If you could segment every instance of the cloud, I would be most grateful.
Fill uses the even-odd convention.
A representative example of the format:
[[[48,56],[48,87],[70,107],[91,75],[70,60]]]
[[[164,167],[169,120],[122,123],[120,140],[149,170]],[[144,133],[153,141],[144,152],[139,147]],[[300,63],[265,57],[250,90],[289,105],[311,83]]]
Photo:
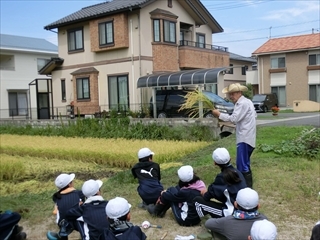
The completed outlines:
[[[297,1],[295,6],[284,9],[271,11],[265,16],[260,19],[269,20],[283,20],[281,21],[291,20],[298,17],[302,17],[306,15],[308,15],[313,12],[318,13],[318,14],[314,16],[319,18],[320,6],[318,1],[299,1],[298,3]]]

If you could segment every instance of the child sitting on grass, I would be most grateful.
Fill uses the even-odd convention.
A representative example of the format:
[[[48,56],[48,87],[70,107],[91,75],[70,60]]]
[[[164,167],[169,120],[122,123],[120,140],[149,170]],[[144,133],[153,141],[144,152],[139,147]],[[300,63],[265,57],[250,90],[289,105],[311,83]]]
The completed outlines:
[[[107,205],[105,209],[106,214],[108,220],[110,224],[110,229],[105,228],[103,233],[100,237],[99,240],[144,240],[146,239],[146,235],[144,234],[139,226],[134,226],[130,221],[130,210],[131,206],[126,199],[121,197],[117,197],[110,200]]]
[[[132,169],[132,173],[134,177],[139,179],[139,185],[137,189],[138,193],[142,199],[142,203],[138,206],[146,210],[147,205],[151,204],[155,204],[160,195],[163,190],[163,187],[160,181],[161,180],[160,167],[158,163],[153,162],[153,157],[154,153],[148,148],[143,148],[139,150],[138,155],[139,162],[134,165]]]

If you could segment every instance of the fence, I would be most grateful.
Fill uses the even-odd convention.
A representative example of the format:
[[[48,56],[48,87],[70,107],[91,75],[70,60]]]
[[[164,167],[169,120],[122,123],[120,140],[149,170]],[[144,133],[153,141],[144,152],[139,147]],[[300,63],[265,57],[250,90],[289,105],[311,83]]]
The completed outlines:
[[[141,118],[150,116],[150,103],[141,103],[139,104],[132,104],[128,105],[126,104],[104,105],[97,106],[94,108],[91,106],[72,106],[70,105],[53,107],[49,109],[45,108],[39,110],[39,112],[37,108],[27,108],[5,109],[0,109],[0,119],[5,120],[18,120],[27,119],[31,120],[44,119],[71,119],[77,117],[94,117],[98,118],[103,117],[108,117],[112,114],[122,114],[122,115],[135,117]],[[39,113],[42,117],[38,117]]]

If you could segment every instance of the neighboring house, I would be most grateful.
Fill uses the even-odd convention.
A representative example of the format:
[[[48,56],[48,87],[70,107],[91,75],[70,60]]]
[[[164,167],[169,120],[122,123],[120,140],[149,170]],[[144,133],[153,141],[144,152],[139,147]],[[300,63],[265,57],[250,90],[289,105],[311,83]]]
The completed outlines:
[[[224,80],[225,86],[227,86],[232,83],[237,83],[246,84],[247,80],[247,72],[253,70],[253,66],[257,63],[257,59],[250,57],[246,57],[238,55],[234,53],[230,53],[230,62],[229,66],[231,67],[226,73],[224,76]]]
[[[2,119],[15,117],[14,118],[20,117],[27,118],[31,117],[31,111],[35,110],[34,114],[37,114],[36,110],[37,106],[36,99],[31,99],[29,92],[29,83],[38,78],[44,78],[38,72],[41,68],[49,62],[52,57],[56,57],[58,54],[58,47],[44,39],[10,35],[4,34],[0,34],[0,102],[1,100],[0,109],[0,118]]]
[[[113,0],[84,8],[44,27],[47,30],[57,29],[58,35],[59,58],[51,62],[41,70],[41,74],[51,74],[54,95],[53,106],[61,115],[68,104],[72,104],[81,114],[89,114],[118,107],[139,110],[142,104],[149,104],[151,92],[150,88],[137,88],[138,79],[144,76],[172,72],[177,72],[183,70],[221,68],[229,66],[229,54],[227,48],[212,45],[212,34],[222,32],[221,27],[199,0],[165,0],[161,1],[149,0]]]
[[[279,101],[279,106],[293,107],[293,102],[296,100],[308,100],[320,103],[320,33],[315,34],[311,34],[271,39],[251,54],[257,58],[258,76],[259,93],[277,93]]]

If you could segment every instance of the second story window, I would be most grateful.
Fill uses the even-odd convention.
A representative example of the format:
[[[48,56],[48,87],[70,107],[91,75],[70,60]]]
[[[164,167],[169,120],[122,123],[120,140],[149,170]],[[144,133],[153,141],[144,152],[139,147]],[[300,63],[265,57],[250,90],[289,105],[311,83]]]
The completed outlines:
[[[107,21],[109,22],[104,22],[99,24],[99,42],[100,46],[103,45],[113,44],[114,42],[113,22],[114,21]]]
[[[90,99],[90,91],[89,78],[77,78],[76,81],[77,99],[80,100],[86,99]]]
[[[233,64],[228,65],[232,68],[229,68],[228,72],[226,73],[231,74],[233,74]]]
[[[163,21],[164,27],[164,40],[165,42],[176,43],[176,23],[174,22],[169,21],[165,20]]]
[[[206,35],[202,34],[197,33],[196,35],[197,39],[197,47],[201,48],[205,48],[205,36]]]
[[[153,22],[153,28],[154,42],[160,42],[160,20],[158,19],[154,19]]]
[[[309,57],[309,65],[320,65],[320,54],[310,54]]]
[[[271,69],[285,68],[285,57],[272,57],[271,60]]]
[[[241,68],[242,75],[246,75],[247,66],[245,66]]]
[[[84,49],[83,42],[83,29],[81,28],[82,29],[78,29],[70,30],[68,32],[68,51],[70,52],[74,51],[83,50]]]

